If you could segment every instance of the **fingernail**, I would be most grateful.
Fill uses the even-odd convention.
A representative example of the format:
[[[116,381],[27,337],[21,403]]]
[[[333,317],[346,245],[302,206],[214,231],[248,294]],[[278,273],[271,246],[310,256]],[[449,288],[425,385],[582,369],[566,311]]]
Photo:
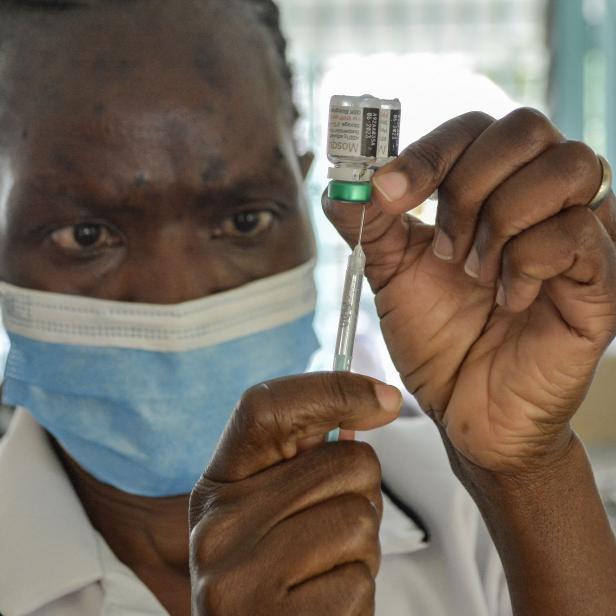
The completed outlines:
[[[386,200],[390,202],[398,201],[400,199],[405,195],[408,190],[408,181],[406,175],[400,172],[391,172],[375,177],[373,180],[373,184]]]
[[[452,241],[445,232],[438,228],[437,228],[435,237],[433,243],[433,254],[440,259],[447,261],[451,261],[453,258],[454,249]]]
[[[502,282],[499,286],[496,297],[496,303],[501,306],[505,306],[506,304],[506,294]]]
[[[383,384],[375,384],[374,386],[376,395],[381,408],[386,411],[392,413],[398,413],[401,408],[403,400],[400,392],[396,387]]]
[[[480,274],[480,264],[479,257],[477,249],[473,247],[465,263],[464,269],[465,269],[466,274],[473,278],[478,278]]]

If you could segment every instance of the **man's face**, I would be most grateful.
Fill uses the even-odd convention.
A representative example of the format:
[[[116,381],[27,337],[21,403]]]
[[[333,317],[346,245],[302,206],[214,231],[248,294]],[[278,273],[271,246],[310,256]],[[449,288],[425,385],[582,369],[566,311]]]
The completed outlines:
[[[224,10],[206,15],[176,15],[160,10],[137,16],[99,14],[58,15],[55,36],[42,37],[47,41],[28,46],[25,41],[10,60],[10,91],[7,115],[11,130],[0,152],[0,278],[14,284],[51,291],[125,301],[176,303],[218,292],[294,267],[312,256],[314,249],[308,217],[301,196],[301,177],[274,58],[261,31]],[[147,3],[136,3],[142,12]]]

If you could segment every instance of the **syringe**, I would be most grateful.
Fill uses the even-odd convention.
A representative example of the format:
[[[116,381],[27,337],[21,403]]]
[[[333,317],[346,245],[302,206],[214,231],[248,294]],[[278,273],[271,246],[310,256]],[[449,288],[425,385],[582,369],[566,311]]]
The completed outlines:
[[[363,206],[358,243],[349,258],[345,278],[333,367],[333,371],[350,371],[351,367],[363,279],[365,270],[366,258],[361,245],[365,213],[365,206]],[[340,429],[338,428],[328,433],[327,442],[339,441]]]

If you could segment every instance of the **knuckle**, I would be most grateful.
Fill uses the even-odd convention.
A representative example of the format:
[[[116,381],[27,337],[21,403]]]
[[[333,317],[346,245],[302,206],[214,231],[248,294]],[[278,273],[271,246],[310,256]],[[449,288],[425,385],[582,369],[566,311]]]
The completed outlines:
[[[378,514],[375,508],[368,498],[359,494],[350,495],[347,504],[352,513],[353,524],[357,539],[363,541],[367,541],[376,546],[378,544],[379,518]]]
[[[419,150],[420,155],[432,162],[432,168],[436,170],[441,181],[439,188],[439,201],[455,204],[456,209],[465,210],[474,207],[474,203],[468,203],[469,184],[463,176],[456,172],[456,166],[450,169],[452,161],[432,146],[430,142],[426,141],[427,150],[423,151]],[[486,129],[495,122],[494,118],[487,113],[473,111],[461,115],[454,119],[455,129],[451,126],[449,130],[454,130],[464,136],[464,141],[472,142]],[[417,143],[424,144],[424,140]],[[441,126],[437,131],[443,130]]]
[[[466,130],[471,137],[476,137],[477,133],[481,132],[495,122],[495,118],[487,113],[480,111],[471,111],[458,116],[458,125],[464,130]]]
[[[357,441],[348,443],[350,449],[352,453],[353,461],[353,467],[356,473],[360,473],[365,477],[371,485],[380,484],[382,475],[380,462],[376,453],[372,447],[366,443]]]
[[[373,607],[375,598],[376,586],[375,580],[368,567],[363,563],[354,563],[348,566],[349,571],[350,583],[354,590],[350,599],[353,603],[352,608],[357,609],[361,608],[365,609],[366,605]]]
[[[285,413],[280,412],[280,404],[270,383],[263,383],[252,387],[245,392],[238,405],[235,414],[243,436],[250,442],[261,442],[264,438],[268,440],[284,432],[284,424]]]
[[[558,133],[554,126],[546,116],[536,109],[529,107],[521,107],[511,112],[505,119],[511,123],[513,129],[522,141],[539,142],[549,142],[553,140]]]
[[[574,185],[585,184],[599,177],[599,163],[596,155],[590,147],[582,142],[578,141],[568,141],[555,146],[555,166],[559,175]]]
[[[448,160],[437,146],[427,139],[422,139],[409,146],[403,153],[403,158],[407,161],[409,173],[413,173],[414,169],[418,168],[422,171],[418,175],[422,178],[422,183],[433,185],[439,184],[449,167]]]
[[[231,538],[232,534],[230,527],[230,522],[227,516],[210,514],[206,514],[190,533],[189,541],[190,561],[196,570],[202,571],[206,571],[215,565],[224,547]]]
[[[238,404],[236,409],[236,413],[248,417],[253,417],[258,414],[264,405],[266,396],[268,396],[267,387],[263,384],[258,384],[245,391]]]
[[[191,571],[191,584],[196,602],[199,609],[198,614],[208,615],[221,614],[244,614],[253,613],[253,605],[263,605],[264,594],[269,596],[274,591],[269,574],[266,583],[252,562],[245,560],[238,561],[237,557],[226,563],[219,563],[217,569],[209,571],[203,575],[195,576]]]
[[[568,168],[575,172],[586,173],[598,170],[599,166],[598,160],[594,151],[586,144],[580,141],[568,141],[556,146],[561,152],[563,163],[568,164]]]
[[[200,580],[197,586],[196,593],[196,599],[198,606],[202,609],[204,614],[216,614],[221,613],[227,609],[227,605],[229,598],[229,594],[224,575],[220,575],[212,574]]]

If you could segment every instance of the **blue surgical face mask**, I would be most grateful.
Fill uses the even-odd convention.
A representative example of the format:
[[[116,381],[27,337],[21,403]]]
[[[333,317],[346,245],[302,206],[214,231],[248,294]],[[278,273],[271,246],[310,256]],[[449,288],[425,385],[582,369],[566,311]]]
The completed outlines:
[[[35,291],[1,283],[3,320],[11,342],[3,390],[3,400],[7,404],[25,407],[35,418],[83,468],[99,480],[129,493],[152,497],[172,496],[189,492],[207,464],[228,419],[242,393],[252,385],[277,377],[304,372],[318,344],[312,327],[315,299],[312,261],[293,270],[254,282],[233,290],[173,306],[117,302]]]

